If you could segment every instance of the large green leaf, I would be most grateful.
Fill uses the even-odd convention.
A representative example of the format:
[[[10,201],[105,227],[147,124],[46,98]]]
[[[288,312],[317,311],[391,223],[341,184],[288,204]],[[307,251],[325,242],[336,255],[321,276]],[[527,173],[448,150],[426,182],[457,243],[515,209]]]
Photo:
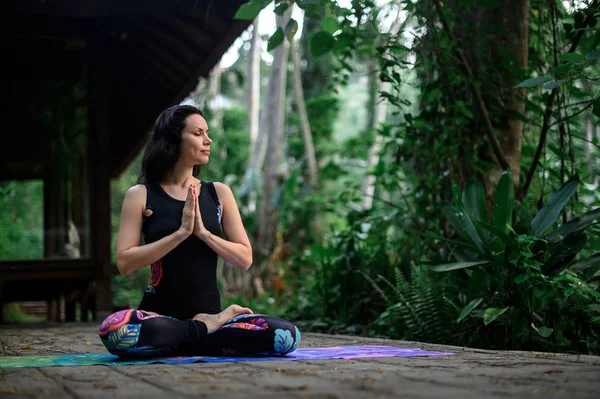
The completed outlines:
[[[356,41],[354,37],[346,32],[343,32],[336,36],[335,40],[334,49],[337,51],[345,50],[350,49],[354,47]]]
[[[492,236],[492,243],[497,241],[505,245],[510,248],[514,248],[517,246],[517,242],[513,239],[507,234],[503,231],[487,224],[477,221],[473,222],[476,226],[486,230],[490,232]],[[499,240],[495,240],[496,237]]]
[[[542,77],[539,77],[528,79],[518,84],[516,87],[520,88],[521,87],[531,87],[546,83],[552,80],[550,77],[544,76],[540,76]]]
[[[468,212],[462,212],[462,219],[468,236],[472,242],[476,245],[479,250],[481,254],[488,254],[487,247],[487,243],[482,240],[475,226],[469,216]],[[483,230],[486,234],[487,234],[487,231]]]
[[[276,14],[282,16],[284,13],[289,7],[289,3],[282,3],[275,7],[274,12]]]
[[[515,201],[514,194],[514,184],[512,179],[512,175],[510,171],[504,171],[501,176],[497,186],[492,211],[493,218],[492,225],[496,230],[506,235],[508,227],[512,225],[512,221],[513,205]],[[493,239],[490,242],[493,252],[498,253],[502,252],[507,243],[505,239],[502,239],[502,234],[497,233],[496,236],[501,240]]]
[[[534,323],[532,321],[531,326],[538,334],[544,338],[546,338],[550,336],[554,330],[555,329],[549,328],[544,326],[536,327]]]
[[[338,22],[336,18],[330,17],[326,17],[322,22],[322,26],[324,31],[332,35],[337,31],[340,29],[339,23]]]
[[[442,213],[448,221],[460,235],[462,235],[465,239],[469,239],[464,223],[462,220],[462,216],[460,211],[450,205],[446,205],[441,208]]]
[[[280,26],[270,38],[268,42],[267,51],[270,51],[281,45],[284,39],[284,33]]]
[[[484,190],[481,184],[478,180],[472,178],[468,181],[463,193],[462,198],[463,207],[473,222],[478,221],[489,225],[489,218],[485,200]],[[476,228],[478,235],[486,245],[489,245],[489,233],[483,228]]]
[[[493,207],[493,227],[504,232],[508,231],[506,227],[512,225],[512,216],[514,201],[514,184],[512,178],[512,174],[508,171],[502,172],[502,174],[496,189]]]
[[[289,40],[287,41],[292,42],[295,35],[298,29],[298,24],[296,20],[292,18],[291,18],[286,26],[285,31],[285,37]]]
[[[504,307],[506,308],[489,308],[484,311],[483,315],[483,319],[484,323],[486,326],[495,320],[509,309],[509,307]]]
[[[587,243],[587,235],[585,231],[580,231],[570,235],[556,246],[555,246],[549,259],[542,267],[542,272],[549,276],[554,276],[559,274],[566,269],[575,258],[580,251],[584,248]]]
[[[598,253],[593,255],[570,266],[569,269],[576,273],[580,272],[584,272],[589,269],[594,270],[594,274],[596,269],[600,268],[600,253]]]
[[[600,218],[600,208],[597,208],[579,217],[575,218],[559,227],[546,235],[545,237],[549,242],[553,243],[557,243],[562,240],[570,234],[586,228],[592,224],[596,219]]]
[[[477,298],[473,300],[467,305],[465,307],[462,311],[457,321],[458,322],[462,321],[462,320],[470,314],[472,310],[478,306],[483,300],[483,298]]]
[[[567,81],[563,79],[558,79],[558,80],[551,82],[548,83],[543,86],[542,89],[547,90],[552,90],[559,87]],[[562,70],[556,69],[556,73],[562,75],[568,73],[563,70],[572,65],[570,64],[566,64],[561,66],[562,67],[566,67]]]
[[[234,19],[245,20],[252,20],[257,17],[260,12],[267,2],[263,0],[253,0],[253,1],[241,5],[235,14]]]
[[[565,183],[558,192],[553,195],[548,202],[536,215],[532,221],[530,226],[531,230],[531,234],[539,237],[556,221],[565,205],[576,191],[580,181],[579,176],[576,174]]]
[[[315,32],[311,37],[309,45],[310,45],[311,54],[316,57],[320,57],[328,52],[334,47],[335,43],[335,39],[328,33],[324,31]]]
[[[476,262],[459,262],[440,265],[434,266],[431,270],[438,272],[442,272],[467,268],[480,265],[486,265],[490,263],[487,261],[478,261]]]

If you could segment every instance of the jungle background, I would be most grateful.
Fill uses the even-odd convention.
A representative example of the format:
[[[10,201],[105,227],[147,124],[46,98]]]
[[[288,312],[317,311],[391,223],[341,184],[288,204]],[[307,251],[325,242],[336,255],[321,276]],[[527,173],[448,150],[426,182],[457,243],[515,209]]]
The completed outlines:
[[[294,321],[304,331],[363,335],[493,349],[511,349],[600,354],[600,190],[600,67],[600,1],[512,0],[310,1],[251,1],[238,10],[238,18],[254,20],[253,26],[239,38],[229,54],[233,62],[223,62],[184,100],[204,110],[214,141],[210,163],[201,168],[200,179],[228,183],[234,193],[254,249],[254,265],[245,273],[221,261],[218,268],[223,304],[238,303],[264,313]],[[8,259],[43,256],[42,214],[30,211],[42,204],[42,182],[2,182],[0,200],[0,224],[15,227],[0,230],[0,258]],[[136,307],[151,276],[148,267],[128,277],[113,277],[114,308]],[[112,185],[112,238],[115,243],[123,195],[138,182],[142,152]],[[78,127],[86,115],[71,111],[64,121]],[[17,320],[29,320],[13,306],[8,314]],[[56,115],[69,107],[57,101]]]

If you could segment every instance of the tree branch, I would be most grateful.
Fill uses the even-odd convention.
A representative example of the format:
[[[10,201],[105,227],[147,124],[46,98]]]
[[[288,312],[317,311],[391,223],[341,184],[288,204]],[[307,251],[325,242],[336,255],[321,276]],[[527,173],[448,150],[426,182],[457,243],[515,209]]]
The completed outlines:
[[[551,126],[550,121],[553,110],[554,103],[559,91],[559,87],[553,89],[546,103],[546,109],[543,116],[542,130],[540,134],[540,138],[531,166],[528,171],[525,182],[522,187],[517,197],[522,200],[526,195],[531,184],[542,153],[542,150],[545,145],[547,134]],[[576,49],[585,31],[580,30],[567,53],[573,53]],[[592,4],[588,7],[591,9],[596,8],[600,0],[594,0]],[[583,28],[587,25],[590,18],[586,13],[583,23]]]
[[[593,102],[596,100],[592,100],[587,106],[582,109],[577,111],[570,115],[565,116],[565,117],[558,120],[551,124],[550,127],[552,127],[576,116],[582,113],[586,110],[593,106]]]
[[[577,135],[572,133],[569,133],[569,135],[576,138],[589,143],[596,147],[596,148],[600,149],[600,144],[598,143],[583,137]]]
[[[482,98],[481,93],[475,82],[473,73],[455,36],[444,16],[439,0],[433,0],[444,29],[456,46],[455,50],[462,65],[466,72],[469,83],[475,95],[475,99],[484,121],[485,130],[486,136],[492,148],[494,154],[500,166],[505,170],[510,170],[510,167],[502,151],[500,144],[495,136],[494,131],[485,103]]]

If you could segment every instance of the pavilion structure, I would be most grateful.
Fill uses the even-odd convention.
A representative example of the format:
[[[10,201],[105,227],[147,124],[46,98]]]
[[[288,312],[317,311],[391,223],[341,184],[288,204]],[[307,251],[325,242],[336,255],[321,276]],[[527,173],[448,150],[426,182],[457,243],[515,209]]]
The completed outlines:
[[[200,77],[206,77],[234,41],[252,21],[235,20],[234,15],[245,0],[8,0],[1,7],[1,47],[4,73],[0,75],[3,85],[3,140],[0,146],[0,182],[34,180],[43,181],[43,209],[31,209],[30,212],[43,212],[44,249],[41,259],[0,260],[0,304],[16,301],[48,301],[48,318],[56,321],[58,304],[62,302],[66,321],[75,321],[76,303],[80,304],[81,320],[86,320],[89,310],[97,321],[112,311],[111,276],[117,271],[111,260],[110,181],[122,172],[145,144],[154,121],[161,110],[182,100],[195,88]]]

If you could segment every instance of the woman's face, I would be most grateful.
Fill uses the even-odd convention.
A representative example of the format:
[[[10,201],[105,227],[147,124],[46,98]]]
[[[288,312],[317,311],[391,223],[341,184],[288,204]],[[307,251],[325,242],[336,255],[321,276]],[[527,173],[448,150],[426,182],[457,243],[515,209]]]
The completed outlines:
[[[182,132],[180,152],[180,160],[190,165],[208,164],[210,153],[210,146],[212,142],[208,135],[208,128],[205,120],[200,114],[191,114],[186,119],[186,125]]]

